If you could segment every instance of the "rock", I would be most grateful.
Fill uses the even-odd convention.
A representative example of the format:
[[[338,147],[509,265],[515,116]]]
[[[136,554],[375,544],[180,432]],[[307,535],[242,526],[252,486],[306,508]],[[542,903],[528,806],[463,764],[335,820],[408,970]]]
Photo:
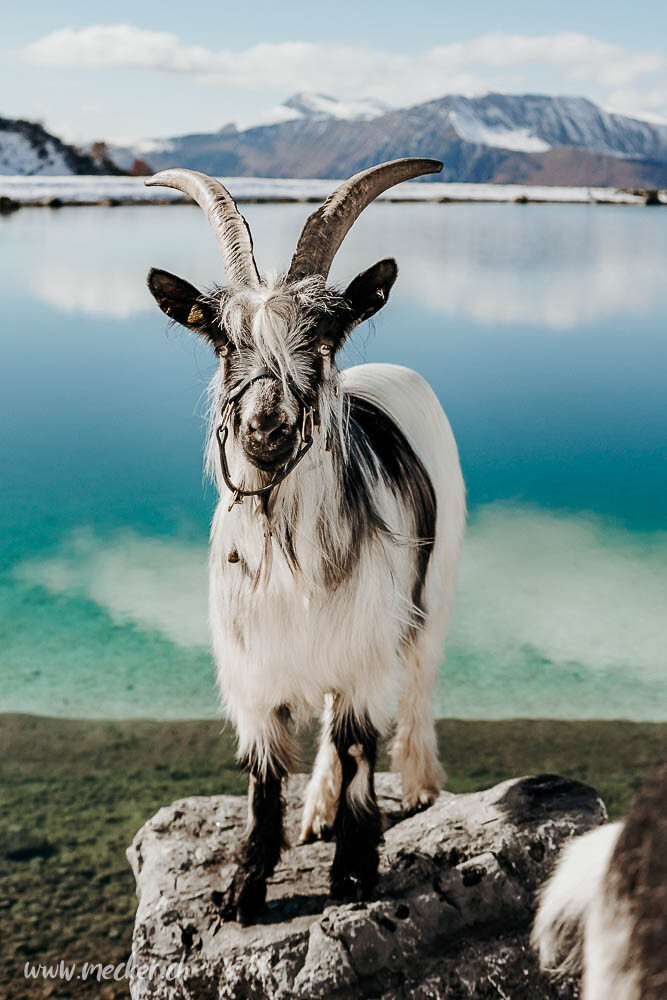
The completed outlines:
[[[150,176],[155,172],[151,166],[142,158],[135,158],[130,167],[128,172],[130,176]]]
[[[0,198],[0,215],[7,215],[17,211],[20,207],[20,203],[8,196],[2,195]]]
[[[378,796],[387,821],[378,890],[370,902],[333,905],[327,898],[327,877],[334,846],[329,843],[300,844],[286,851],[269,885],[267,913],[257,925],[246,927],[220,920],[220,905],[233,873],[233,852],[244,830],[246,799],[236,796],[192,797],[162,808],[137,834],[127,853],[136,878],[139,901],[133,939],[131,993],[134,1000],[211,1000],[221,998],[324,998],[410,1000],[507,997],[516,1000],[570,1000],[578,996],[576,982],[554,985],[540,974],[527,942],[536,889],[547,876],[562,841],[606,820],[605,806],[591,787],[551,775],[510,780],[486,791],[459,795],[442,792],[432,808],[406,819],[400,813],[400,781],[395,775],[377,775]],[[306,777],[291,777],[286,794],[288,836],[295,845]]]

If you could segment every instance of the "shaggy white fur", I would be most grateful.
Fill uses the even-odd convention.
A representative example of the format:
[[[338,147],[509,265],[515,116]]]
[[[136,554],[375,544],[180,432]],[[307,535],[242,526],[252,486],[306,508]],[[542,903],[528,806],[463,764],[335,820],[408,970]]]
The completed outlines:
[[[430,699],[442,656],[465,520],[464,488],[454,436],[435,394],[420,376],[406,368],[382,364],[364,365],[341,372],[327,359],[319,397],[321,424],[311,451],[293,473],[275,490],[269,517],[254,499],[228,509],[231,498],[222,480],[214,432],[209,437],[206,462],[222,494],[212,522],[210,557],[210,627],[221,695],[238,734],[240,757],[252,756],[265,767],[277,753],[287,767],[295,754],[284,728],[275,724],[275,710],[286,705],[301,716],[324,709],[322,742],[306,801],[302,835],[318,834],[331,823],[341,774],[330,740],[331,695],[335,694],[337,707],[385,732],[393,707],[398,701],[398,726],[391,757],[403,776],[405,802],[411,808],[433,801],[442,776],[437,757]],[[352,527],[339,516],[344,486],[332,452],[326,449],[327,437],[335,434],[341,456],[347,456],[347,394],[369,400],[391,417],[427,470],[437,499],[437,528],[423,593],[424,614],[413,638],[406,640],[414,615],[412,588],[414,572],[414,514],[374,467],[355,471],[372,485],[376,507],[389,530],[361,548],[350,575],[333,590],[326,584],[330,569],[344,563],[353,540]],[[238,292],[222,306],[226,329],[235,341],[238,367],[249,365],[251,353],[300,386],[306,379],[299,297],[287,293],[276,279],[268,290]],[[232,435],[227,456],[233,481],[255,488],[261,479]],[[211,427],[214,431],[225,391],[222,369],[211,387]],[[262,382],[245,393],[239,412],[242,423],[261,402]],[[321,279],[309,279],[300,286],[305,300],[322,293]],[[286,391],[282,404],[286,418],[294,419],[294,398]],[[299,567],[296,573],[285,554],[288,535]],[[360,778],[349,791],[351,802],[366,783]],[[323,546],[321,524],[327,525],[327,548]]]
[[[568,844],[561,853],[554,873],[542,891],[532,934],[532,942],[538,953],[541,967],[558,975],[572,974],[583,970],[582,1000],[640,1000],[639,984],[637,971],[628,960],[632,921],[626,905],[619,899],[610,870],[610,862],[623,827],[623,823],[618,822],[592,830]]]

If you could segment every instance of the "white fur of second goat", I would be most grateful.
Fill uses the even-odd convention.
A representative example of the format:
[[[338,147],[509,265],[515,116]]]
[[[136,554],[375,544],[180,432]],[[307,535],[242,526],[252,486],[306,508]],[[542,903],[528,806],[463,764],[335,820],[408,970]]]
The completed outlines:
[[[551,877],[542,890],[531,939],[542,968],[558,976],[582,973],[582,1000],[662,1000],[667,994],[667,754],[637,793],[625,819],[590,831],[564,846]]]

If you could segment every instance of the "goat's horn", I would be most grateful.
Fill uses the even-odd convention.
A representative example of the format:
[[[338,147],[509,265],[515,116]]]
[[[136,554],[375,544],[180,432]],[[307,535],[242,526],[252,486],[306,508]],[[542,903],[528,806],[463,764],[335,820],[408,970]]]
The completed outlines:
[[[335,255],[347,233],[363,210],[384,191],[401,182],[424,174],[441,172],[443,165],[442,161],[422,158],[402,158],[374,166],[358,173],[338,187],[308,219],[300,237],[290,265],[288,276],[293,281],[311,275],[318,274],[327,277]]]
[[[252,238],[246,221],[239,211],[235,201],[225,187],[217,180],[199,172],[183,168],[164,170],[145,180],[146,186],[163,186],[173,188],[187,194],[205,211],[213,229],[220,249],[226,274],[230,283],[255,287],[259,286],[259,276],[254,258]]]

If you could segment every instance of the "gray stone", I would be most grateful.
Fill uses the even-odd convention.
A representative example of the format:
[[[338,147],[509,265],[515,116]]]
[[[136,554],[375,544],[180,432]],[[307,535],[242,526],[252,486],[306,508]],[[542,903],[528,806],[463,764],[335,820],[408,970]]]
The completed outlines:
[[[306,775],[291,777],[286,793],[287,829],[291,844],[269,884],[266,913],[258,924],[246,928],[221,919],[220,906],[233,874],[233,853],[244,831],[246,800],[238,796],[192,797],[163,808],[138,832],[127,854],[137,881],[138,906],[133,941],[131,989],[133,1000],[221,1000],[225,998],[327,998],[400,1000],[508,998],[515,1000],[571,1000],[579,995],[575,981],[553,984],[539,973],[527,942],[536,888],[545,880],[562,841],[606,820],[605,807],[592,788],[552,775],[511,780],[485,791],[460,795],[442,792],[432,808],[406,819],[401,816],[399,778],[384,774],[377,776],[378,795],[387,823],[378,890],[369,902],[332,905],[327,898],[327,876],[334,849],[332,843],[296,844]]]

